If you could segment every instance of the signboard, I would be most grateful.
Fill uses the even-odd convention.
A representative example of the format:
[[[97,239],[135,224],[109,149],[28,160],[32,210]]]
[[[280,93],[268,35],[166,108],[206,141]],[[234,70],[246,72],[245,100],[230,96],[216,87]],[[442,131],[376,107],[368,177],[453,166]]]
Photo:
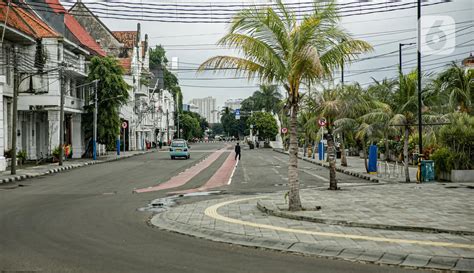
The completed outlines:
[[[288,132],[288,129],[286,128],[282,128],[281,131],[284,135],[285,134]]]
[[[318,122],[319,126],[323,127],[326,126],[326,119],[323,117],[321,117]]]
[[[240,109],[236,109],[235,112],[235,119],[239,120],[240,118]]]
[[[121,125],[123,129],[126,129],[128,126],[127,122],[124,121],[123,123],[122,121],[122,125]]]

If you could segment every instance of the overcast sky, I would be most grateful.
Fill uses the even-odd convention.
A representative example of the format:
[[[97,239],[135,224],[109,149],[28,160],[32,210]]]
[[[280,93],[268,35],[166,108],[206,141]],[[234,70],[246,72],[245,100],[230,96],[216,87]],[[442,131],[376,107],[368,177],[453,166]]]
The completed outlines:
[[[170,23],[148,21],[146,19],[141,21],[142,34],[148,33],[150,41],[150,46],[161,44],[166,48],[168,58],[179,57],[179,69],[177,74],[184,94],[184,103],[191,99],[211,96],[217,98],[217,105],[222,106],[227,99],[249,97],[257,88],[258,82],[250,82],[240,79],[228,79],[234,75],[214,74],[209,73],[196,75],[195,68],[209,57],[223,54],[227,55],[235,53],[227,49],[220,49],[214,44],[225,33],[227,24],[221,23]],[[354,16],[342,18],[341,25],[356,38],[362,39],[372,44],[375,49],[373,53],[361,55],[360,59],[382,54],[388,54],[379,57],[361,61],[348,65],[345,69],[345,82],[357,81],[365,86],[371,82],[371,78],[382,79],[386,77],[397,77],[396,69],[398,65],[398,46],[400,42],[406,43],[416,42],[417,26],[416,8]],[[473,0],[452,0],[451,2],[422,7],[422,15],[439,16],[448,16],[454,20],[455,24],[447,21],[446,30],[455,32],[447,35],[448,43],[455,42],[456,46],[454,52],[448,55],[432,55],[423,57],[424,68],[432,72],[441,69],[440,66],[452,60],[457,60],[467,57],[469,53],[474,51]],[[162,4],[197,4],[210,6],[224,4],[235,4],[264,3],[270,1],[239,1],[234,0],[202,1],[197,0],[177,1],[146,0],[140,1],[127,0],[128,2]],[[403,52],[403,61],[405,73],[416,67],[416,46],[405,46]],[[112,19],[102,19],[111,30],[135,30],[137,21],[128,21]],[[394,0],[375,0],[368,3],[386,3],[388,9]],[[339,5],[360,2],[357,0],[338,0]],[[363,2],[358,4],[361,11],[369,4]],[[412,3],[417,1],[411,0],[399,0],[403,3]],[[428,3],[437,3],[441,0],[429,0]],[[337,82],[340,76],[338,72],[335,76]],[[284,2],[299,3],[293,0]],[[302,3],[310,0],[301,0]]]

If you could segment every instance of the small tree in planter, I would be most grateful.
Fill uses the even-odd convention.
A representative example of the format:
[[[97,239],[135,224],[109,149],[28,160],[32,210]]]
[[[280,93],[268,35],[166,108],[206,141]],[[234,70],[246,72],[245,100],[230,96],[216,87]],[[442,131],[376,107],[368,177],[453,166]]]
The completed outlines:
[[[24,150],[22,150],[17,153],[17,159],[20,166],[21,167],[25,162],[27,158],[27,152]]]
[[[54,148],[52,152],[53,160],[53,162],[59,162],[59,159],[61,151],[59,146],[58,146]]]

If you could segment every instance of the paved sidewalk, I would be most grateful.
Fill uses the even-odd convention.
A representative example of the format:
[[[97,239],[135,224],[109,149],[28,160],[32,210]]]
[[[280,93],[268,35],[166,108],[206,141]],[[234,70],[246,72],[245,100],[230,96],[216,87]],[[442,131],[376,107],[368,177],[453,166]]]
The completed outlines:
[[[61,166],[57,163],[44,164],[36,166],[31,166],[23,168],[17,169],[17,175],[11,175],[9,170],[0,173],[0,184],[23,180],[29,178],[46,175],[80,167],[107,162],[118,160],[138,155],[144,154],[150,152],[157,151],[155,150],[150,150],[148,151],[128,151],[124,153],[122,152],[120,156],[116,156],[116,152],[110,152],[106,155],[101,156],[95,161],[91,159],[71,159],[63,161],[63,166]]]
[[[385,161],[379,161],[381,169],[378,174],[367,174],[365,167],[364,159],[359,157],[353,156],[347,156],[348,167],[341,166],[341,159],[336,159],[336,167],[337,171],[341,172],[375,182],[405,182],[405,174],[402,163],[395,165],[395,163],[391,162],[386,166]],[[299,158],[308,162],[327,167],[329,167],[329,162],[317,160],[319,154],[315,154],[315,159],[308,157],[303,157],[303,151],[298,153]],[[416,177],[417,169],[414,165],[409,167],[410,179],[411,182],[416,182]],[[285,152],[280,149],[274,149],[275,151],[288,154],[285,150]]]
[[[328,191],[324,189],[312,189],[302,190],[303,205],[308,209],[318,206],[323,207],[318,211],[307,211],[293,214],[329,220],[325,223],[298,220],[270,215],[257,208],[258,204],[272,204],[280,211],[285,211],[284,192],[264,195],[227,196],[223,199],[202,201],[178,206],[156,215],[150,220],[152,224],[160,228],[216,241],[336,258],[355,261],[404,266],[418,268],[449,270],[464,272],[474,271],[474,237],[471,233],[474,229],[474,201],[471,197],[474,189],[462,184],[417,184],[393,184],[361,186],[339,191]],[[338,222],[373,224],[372,228],[348,225],[342,225]]]

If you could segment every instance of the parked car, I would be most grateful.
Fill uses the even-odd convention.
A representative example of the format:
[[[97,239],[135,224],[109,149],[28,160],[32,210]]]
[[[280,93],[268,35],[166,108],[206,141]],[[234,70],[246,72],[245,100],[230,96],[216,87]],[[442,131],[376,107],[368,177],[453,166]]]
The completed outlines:
[[[187,159],[191,158],[190,157],[190,147],[187,142],[186,140],[180,139],[176,139],[172,141],[172,142],[169,149],[170,153],[170,156],[172,160],[176,158],[177,157],[183,157]]]

